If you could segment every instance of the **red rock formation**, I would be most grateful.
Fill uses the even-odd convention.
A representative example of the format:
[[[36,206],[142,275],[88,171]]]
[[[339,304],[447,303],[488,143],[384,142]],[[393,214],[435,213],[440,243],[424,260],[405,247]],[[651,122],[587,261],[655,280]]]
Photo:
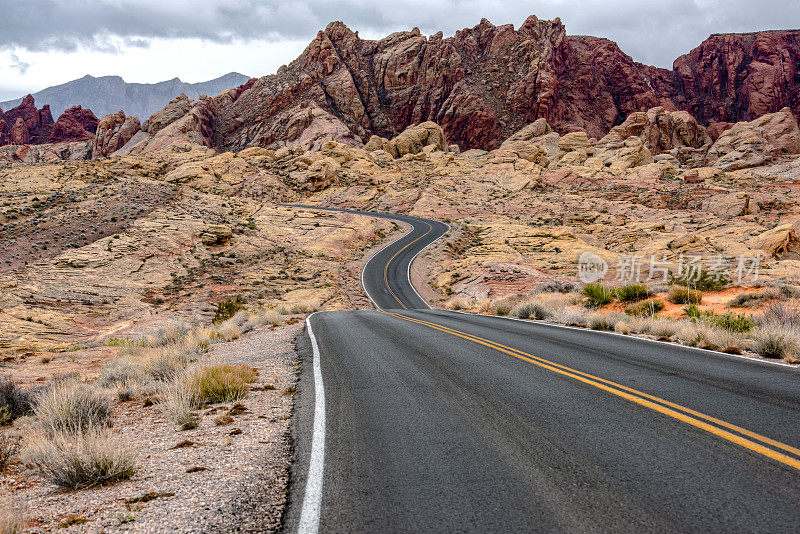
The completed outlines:
[[[138,118],[134,116],[127,117],[121,109],[119,112],[107,115],[102,118],[97,125],[96,134],[92,151],[92,158],[103,157],[108,156],[125,145],[134,135],[140,131],[140,122]]]
[[[53,127],[47,142],[52,143],[75,141],[84,141],[94,139],[98,124],[98,119],[91,110],[84,109],[80,106],[74,106],[63,113]]]
[[[234,150],[250,146],[283,146],[299,136],[297,121],[285,119],[291,110],[317,107],[338,118],[345,127],[365,142],[373,134],[390,139],[409,126],[431,120],[442,126],[448,139],[464,148],[493,148],[512,133],[543,116],[559,133],[581,130],[598,139],[633,112],[660,106],[667,111],[687,110],[701,122],[751,120],[757,116],[789,106],[800,114],[800,91],[797,66],[800,53],[800,31],[764,32],[753,34],[712,36],[701,46],[676,61],[674,71],[638,64],[607,39],[567,35],[560,20],[544,21],[531,16],[516,31],[512,25],[495,26],[484,19],[477,26],[457,32],[453,37],[443,38],[441,32],[427,38],[417,30],[396,33],[378,41],[362,39],[339,21],[321,31],[299,58],[273,75],[254,80],[217,99],[218,111],[214,125],[214,147]]]
[[[55,124],[53,120],[49,105],[45,105],[41,110],[36,107],[34,97],[28,94],[18,106],[4,113],[0,109],[0,146],[8,144],[36,144],[81,141],[93,139],[99,121],[90,110],[76,106],[65,111]]]
[[[674,99],[677,104],[691,113],[701,122],[727,122],[750,121],[768,113],[776,112],[788,106],[796,116],[800,114],[800,31],[788,30],[738,34],[715,34],[689,53],[678,58],[674,63]]]

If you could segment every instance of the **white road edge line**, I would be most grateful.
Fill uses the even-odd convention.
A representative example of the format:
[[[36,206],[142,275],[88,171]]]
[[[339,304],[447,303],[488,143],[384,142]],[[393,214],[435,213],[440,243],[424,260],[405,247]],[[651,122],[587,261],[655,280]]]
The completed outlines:
[[[623,334],[615,332],[592,330],[584,328],[570,326],[531,320],[527,320],[504,316],[487,315],[460,310],[440,310],[463,314],[484,317],[490,317],[521,322],[529,324],[535,324],[549,327],[576,330],[585,332],[622,337],[631,340],[668,345],[674,348],[679,348],[699,352],[707,355],[720,356],[741,359],[750,362],[764,364],[774,365],[790,369],[795,372],[800,371],[800,366],[782,362],[749,357],[744,355],[739,355],[721,352],[709,349],[704,349],[676,343]]]
[[[419,254],[432,245],[437,241],[446,235],[451,229],[450,225],[446,223],[442,223],[447,226],[447,230],[434,240],[429,243],[424,247],[417,252],[411,259],[408,264],[407,269],[407,278],[409,285],[418,297],[429,309],[433,309],[430,305],[420,294],[415,287],[411,281],[410,276],[410,269],[413,263],[416,259]]]
[[[315,390],[315,407],[311,451],[304,498],[297,532],[303,534],[314,534],[318,533],[321,508],[324,466],[326,420],[324,387],[321,369],[319,348],[311,326],[310,320],[313,313],[306,318],[306,325],[313,352],[313,367]]]

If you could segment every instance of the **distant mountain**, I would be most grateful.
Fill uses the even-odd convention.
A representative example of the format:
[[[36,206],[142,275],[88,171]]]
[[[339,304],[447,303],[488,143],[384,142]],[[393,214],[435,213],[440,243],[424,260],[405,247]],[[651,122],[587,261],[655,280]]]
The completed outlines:
[[[128,83],[118,76],[93,77],[88,74],[82,78],[59,85],[47,88],[33,94],[38,105],[49,105],[53,115],[57,117],[70,107],[80,105],[85,109],[90,109],[99,117],[122,110],[128,115],[138,116],[142,122],[155,112],[163,108],[173,98],[183,92],[190,98],[195,99],[201,94],[212,96],[230,88],[236,87],[246,82],[250,78],[240,73],[232,72],[213,80],[191,84],[184,82],[177,78],[153,84],[135,83]],[[23,97],[0,103],[0,109],[5,111],[20,105]]]

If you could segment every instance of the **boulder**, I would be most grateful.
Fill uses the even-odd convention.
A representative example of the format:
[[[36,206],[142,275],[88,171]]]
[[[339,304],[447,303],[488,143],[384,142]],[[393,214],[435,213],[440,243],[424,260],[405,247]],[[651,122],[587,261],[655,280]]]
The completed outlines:
[[[503,143],[503,145],[524,141],[530,141],[548,134],[552,132],[552,129],[545,118],[540,118],[511,135]]]
[[[569,133],[561,137],[558,142],[558,147],[561,151],[566,152],[589,148],[590,144],[589,138],[586,132],[582,131],[578,131]]]
[[[623,123],[611,129],[608,134],[597,142],[598,147],[611,146],[620,143],[631,137],[640,138],[653,156],[686,147],[703,150],[711,144],[711,139],[707,134],[705,129],[688,113],[684,111],[668,111],[663,107],[659,106],[644,112],[636,112],[629,115]],[[677,151],[672,154],[677,156]]]
[[[729,219],[735,217],[747,215],[750,213],[750,198],[749,194],[742,192],[716,195],[703,200],[701,209],[706,212],[711,213],[723,219]]]
[[[223,225],[210,225],[201,235],[201,241],[207,246],[216,246],[224,244],[232,238],[232,230],[230,227]]]
[[[800,241],[794,223],[787,223],[772,229],[750,239],[747,244],[751,250],[760,250],[773,257],[780,258],[787,256],[791,252],[797,252],[800,248]]]
[[[725,171],[729,171],[762,165],[777,156],[791,154],[800,154],[800,131],[796,120],[789,108],[783,108],[779,112],[767,114],[753,121],[737,123],[722,133],[709,150],[706,159],[707,163]]]
[[[415,126],[411,126],[387,143],[387,147],[379,147],[390,153],[395,159],[410,154],[417,154],[423,151],[425,147],[432,146],[435,150],[446,151],[448,146],[446,143],[443,131],[440,126],[433,122],[428,121]]]

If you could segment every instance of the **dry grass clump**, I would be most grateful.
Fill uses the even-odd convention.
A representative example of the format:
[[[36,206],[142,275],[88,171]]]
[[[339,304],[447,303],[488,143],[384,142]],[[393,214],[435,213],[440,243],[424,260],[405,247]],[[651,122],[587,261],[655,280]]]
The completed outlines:
[[[753,342],[750,348],[762,357],[773,359],[784,359],[794,361],[800,354],[800,331],[796,328],[792,326],[780,324],[766,324],[755,329],[752,333]]]
[[[614,326],[614,331],[621,334],[628,335],[631,333],[630,325],[626,322],[620,321],[621,322],[617,322]]]
[[[549,318],[553,315],[553,311],[547,306],[539,300],[530,300],[519,303],[510,310],[510,315],[520,319],[524,319],[545,320]]]
[[[773,324],[800,327],[800,301],[793,299],[789,300],[771,303],[762,313],[757,320],[763,324]]]
[[[445,302],[445,308],[452,310],[463,310],[467,309],[471,306],[472,302],[468,299],[464,297],[460,296],[452,297],[452,298]]]
[[[132,452],[124,445],[107,434],[95,431],[90,431],[77,436],[67,433],[59,432],[46,439],[37,441],[27,447],[24,452],[24,459],[38,467],[44,478],[65,489],[79,489],[111,483],[132,477],[137,472]]]
[[[629,315],[638,316],[644,316],[651,317],[656,315],[664,309],[664,303],[660,300],[656,298],[652,298],[643,300],[630,305],[625,308],[625,313]]]
[[[621,322],[621,318],[624,317],[617,313],[595,313],[589,317],[588,323],[588,327],[593,330],[604,331],[614,331],[617,323]]]
[[[10,511],[0,512],[0,534],[17,534],[22,532],[24,528],[24,522],[22,518],[16,514]]]
[[[9,464],[13,457],[18,454],[21,446],[21,437],[4,431],[0,433],[0,472],[4,470]]]
[[[249,384],[255,381],[258,373],[251,367],[239,364],[240,365],[219,365],[197,368],[187,376],[187,387],[197,393],[200,402],[212,403],[231,402],[242,399],[247,393],[249,389]]]
[[[41,427],[48,436],[54,436],[62,433],[76,435],[107,425],[112,409],[109,397],[98,389],[89,385],[71,379],[55,384],[36,395],[34,413]]]
[[[675,304],[700,304],[702,300],[702,292],[700,291],[691,289],[685,286],[672,286],[668,293],[668,300]]]
[[[31,395],[28,391],[20,389],[11,377],[0,377],[0,426],[9,424],[19,417],[30,414],[32,410],[32,400]]]
[[[321,305],[319,302],[314,301],[306,304],[294,304],[290,306],[282,305],[278,306],[276,310],[280,315],[285,315],[309,314],[317,311]]]
[[[192,389],[185,379],[181,379],[169,384],[163,388],[163,399],[160,406],[167,417],[182,429],[185,430],[196,428],[200,422],[200,418],[196,411],[200,404],[199,395],[196,390]]]

